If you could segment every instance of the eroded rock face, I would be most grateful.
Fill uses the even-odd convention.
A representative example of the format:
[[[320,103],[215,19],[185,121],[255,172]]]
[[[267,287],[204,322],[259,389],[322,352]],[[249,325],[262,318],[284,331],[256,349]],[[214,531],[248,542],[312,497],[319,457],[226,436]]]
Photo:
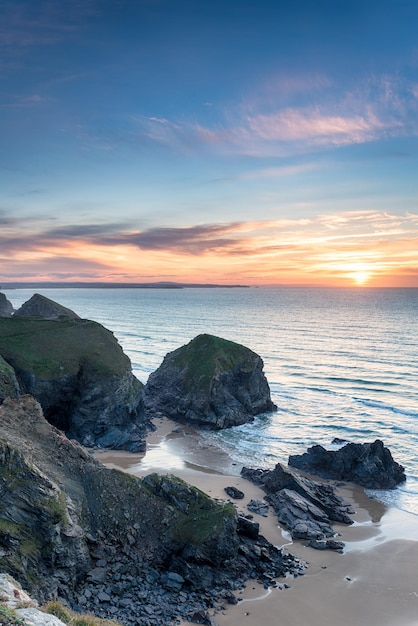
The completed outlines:
[[[6,397],[17,398],[20,392],[19,386],[14,369],[0,356],[0,405]]]
[[[289,465],[313,474],[327,478],[348,481],[373,489],[391,489],[406,480],[404,468],[393,460],[390,450],[384,446],[383,441],[377,440],[372,443],[349,443],[338,450],[327,450],[319,445],[309,448],[307,452],[302,455],[294,455],[289,457]]]
[[[9,317],[14,313],[14,309],[13,306],[10,301],[6,298],[5,294],[1,293],[0,294],[0,317]]]
[[[263,360],[249,349],[233,342],[210,335],[203,334],[198,336],[188,344],[166,355],[162,365],[150,376],[145,389],[144,402],[149,415],[163,414],[175,420],[216,429],[226,428],[252,421],[257,414],[274,410],[275,406],[271,400],[269,387],[263,371]]]
[[[40,294],[34,294],[31,298],[20,307],[14,314],[16,317],[40,317],[46,319],[55,319],[64,317],[74,319],[80,319],[78,315],[73,311]]]
[[[331,523],[335,521],[346,524],[354,523],[348,514],[353,512],[348,504],[336,494],[332,486],[310,480],[294,471],[284,468],[281,464],[277,464],[273,470],[252,469],[244,467],[241,472],[243,477],[262,487],[267,495],[265,499],[273,506],[279,521],[285,525],[294,539],[322,539],[335,535]]]
[[[85,445],[137,451],[145,449],[144,435],[151,426],[144,416],[143,407],[143,384],[133,376],[130,361],[111,332],[99,324],[88,320],[66,317],[51,320],[29,317],[14,316],[8,319],[0,317],[0,355],[14,371],[22,393],[28,393],[34,396],[41,404],[48,421]],[[9,382],[7,387],[11,388],[13,384]]]
[[[258,526],[240,521],[232,504],[218,502],[176,477],[152,475],[142,479],[105,467],[82,448],[45,420],[39,404],[29,395],[16,400],[7,399],[0,408],[0,570],[8,572],[41,601],[60,595],[74,606],[81,596],[84,608],[106,614],[105,607],[117,607],[112,615],[126,624],[133,613],[142,615],[145,606],[154,613],[166,602],[167,611],[154,622],[169,625],[187,605],[188,593],[192,594],[189,606],[195,606],[199,596],[203,608],[213,605],[213,598],[227,590],[240,587],[248,578],[259,578],[269,584],[278,576],[300,571],[300,561],[279,550],[258,535]],[[128,584],[132,594],[127,605],[120,602]],[[98,607],[97,598],[105,603]],[[110,587],[114,597],[107,595]],[[179,600],[179,590],[184,592]]]

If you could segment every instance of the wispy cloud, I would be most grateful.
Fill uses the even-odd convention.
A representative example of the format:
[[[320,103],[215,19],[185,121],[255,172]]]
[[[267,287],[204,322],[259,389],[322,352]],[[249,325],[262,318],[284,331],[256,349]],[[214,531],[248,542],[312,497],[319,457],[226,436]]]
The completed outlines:
[[[178,150],[198,150],[204,148],[222,153],[265,157],[272,156],[285,156],[370,142],[378,139],[410,133],[418,133],[417,115],[411,115],[416,109],[415,86],[395,77],[382,76],[368,78],[355,88],[342,93],[336,92],[327,98],[317,98],[317,104],[285,106],[273,105],[268,97],[250,105],[246,103],[227,108],[223,119],[209,125],[197,120],[171,120],[166,118],[133,116],[132,120],[142,137]],[[306,89],[328,85],[323,77],[320,81],[302,81],[289,79],[289,89],[303,88],[302,82]],[[315,95],[311,93],[311,100],[315,101]]]

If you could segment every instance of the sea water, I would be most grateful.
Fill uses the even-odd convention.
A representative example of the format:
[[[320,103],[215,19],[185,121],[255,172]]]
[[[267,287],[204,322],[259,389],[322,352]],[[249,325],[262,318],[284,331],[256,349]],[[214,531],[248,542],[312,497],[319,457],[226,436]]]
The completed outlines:
[[[334,437],[355,442],[373,441],[381,438],[406,470],[407,482],[393,491],[371,492],[374,496],[399,508],[418,514],[418,289],[332,289],[295,287],[289,288],[92,289],[88,288],[38,289],[40,293],[74,310],[82,317],[98,321],[112,331],[131,360],[134,372],[142,382],[160,365],[165,355],[201,333],[210,333],[246,345],[262,357],[273,400],[278,407],[276,412],[258,416],[253,423],[214,433],[204,433],[209,443],[225,450],[237,465],[271,468],[278,462],[286,463],[290,454],[301,454],[310,446],[318,443],[331,448]],[[32,296],[34,289],[3,290],[16,309]]]

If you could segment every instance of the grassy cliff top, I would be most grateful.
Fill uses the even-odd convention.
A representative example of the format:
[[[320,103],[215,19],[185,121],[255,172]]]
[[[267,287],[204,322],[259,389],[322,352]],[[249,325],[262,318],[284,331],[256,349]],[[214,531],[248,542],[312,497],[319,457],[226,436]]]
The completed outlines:
[[[98,323],[89,320],[73,319],[46,320],[35,318],[0,318],[0,355],[15,368],[20,368],[41,378],[50,379],[77,373],[82,364],[87,365],[103,375],[122,375],[131,368],[129,358],[125,355],[113,334]]]
[[[184,371],[186,386],[208,387],[214,378],[239,366],[242,371],[251,371],[254,367],[254,363],[258,356],[248,348],[237,343],[207,334],[203,334],[196,337],[186,345],[171,353],[169,363],[174,366]]]

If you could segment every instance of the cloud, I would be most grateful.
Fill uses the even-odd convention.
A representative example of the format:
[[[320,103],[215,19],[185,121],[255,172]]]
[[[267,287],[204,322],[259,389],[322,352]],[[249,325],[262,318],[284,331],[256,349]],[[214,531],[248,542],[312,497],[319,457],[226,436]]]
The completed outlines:
[[[313,90],[332,85],[324,78],[288,78],[288,90],[310,90],[310,100],[317,104],[299,104],[295,106],[282,106],[265,92],[253,101],[249,98],[235,106],[230,106],[216,123],[209,124],[199,120],[169,119],[165,117],[152,116],[146,119],[140,116],[132,116],[132,121],[138,129],[139,137],[178,150],[197,151],[205,148],[226,155],[243,155],[259,157],[286,156],[369,142],[390,137],[418,133],[418,125],[416,121],[416,84],[390,76],[371,76],[357,83],[356,88],[338,92],[340,86],[335,85],[327,97],[315,98]]]

